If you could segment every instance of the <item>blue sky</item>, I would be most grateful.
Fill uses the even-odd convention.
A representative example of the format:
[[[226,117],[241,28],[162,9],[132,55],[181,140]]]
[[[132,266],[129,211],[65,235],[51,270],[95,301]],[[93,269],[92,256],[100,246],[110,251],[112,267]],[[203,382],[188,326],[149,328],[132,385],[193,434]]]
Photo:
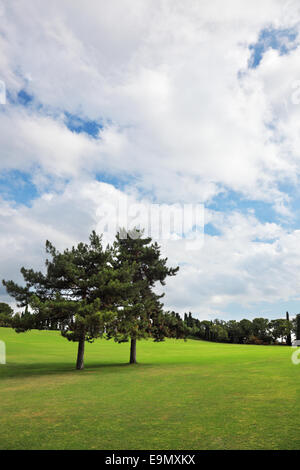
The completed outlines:
[[[18,205],[19,204],[24,204],[30,206],[31,202],[39,195],[37,188],[31,180],[30,175],[20,171],[16,170],[12,170],[5,172],[4,170],[0,175],[0,192],[1,196],[4,200],[11,201]]]
[[[296,47],[296,42],[298,34],[297,30],[292,28],[286,29],[276,29],[273,27],[268,27],[260,31],[258,39],[255,43],[250,45],[249,48],[251,51],[251,56],[249,62],[249,67],[253,68],[257,68],[261,62],[263,58],[265,52],[269,49],[278,50],[281,56],[287,54]]]
[[[49,238],[61,248],[87,238],[90,231],[98,226],[99,214],[103,208],[127,199],[133,208],[135,204],[205,204],[205,240],[202,249],[195,253],[187,251],[184,240],[162,242],[162,248],[171,263],[181,265],[180,274],[166,286],[166,307],[182,312],[190,310],[201,318],[238,318],[263,315],[273,318],[290,310],[292,314],[299,311],[300,258],[298,251],[300,220],[300,196],[299,192],[300,156],[298,129],[300,109],[292,98],[299,80],[298,67],[300,57],[298,12],[290,14],[280,2],[274,1],[272,6],[254,2],[244,7],[226,8],[220,1],[215,11],[194,1],[183,9],[180,2],[160,2],[156,11],[151,1],[139,2],[126,0],[118,8],[91,1],[89,9],[79,5],[70,12],[68,2],[54,0],[52,6],[41,8],[32,0],[28,0],[29,16],[5,0],[3,8],[3,22],[0,26],[0,77],[7,87],[7,103],[0,106],[0,118],[2,158],[0,164],[0,236],[1,276],[19,279],[19,269],[22,264],[42,267],[44,238]],[[2,288],[0,300],[10,301]]]

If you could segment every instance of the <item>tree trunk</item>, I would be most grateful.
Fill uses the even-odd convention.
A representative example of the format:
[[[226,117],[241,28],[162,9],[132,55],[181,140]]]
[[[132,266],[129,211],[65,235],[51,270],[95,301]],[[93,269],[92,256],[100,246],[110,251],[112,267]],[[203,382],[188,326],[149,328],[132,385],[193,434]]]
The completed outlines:
[[[84,368],[84,357],[85,341],[84,337],[80,339],[78,345],[78,351],[76,367],[77,370],[83,370]]]
[[[286,341],[288,346],[291,346],[292,344],[291,334],[290,332],[287,336]],[[286,312],[286,319],[289,323],[289,314],[290,313]]]
[[[136,339],[131,338],[130,356],[130,364],[135,364],[137,363],[136,358]]]
[[[296,340],[299,341],[300,339],[300,314],[297,314],[296,319]]]

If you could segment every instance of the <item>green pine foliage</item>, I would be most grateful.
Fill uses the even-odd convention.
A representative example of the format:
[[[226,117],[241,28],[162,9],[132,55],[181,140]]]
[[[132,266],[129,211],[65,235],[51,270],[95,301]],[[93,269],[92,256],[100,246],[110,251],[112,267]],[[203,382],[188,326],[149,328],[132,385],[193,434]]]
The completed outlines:
[[[163,305],[160,300],[164,296],[155,293],[154,288],[157,283],[165,286],[166,278],[177,274],[179,267],[173,268],[167,266],[167,258],[162,258],[159,245],[152,242],[151,237],[144,237],[142,231],[135,228],[131,231],[120,230],[117,234],[114,246],[117,256],[116,262],[118,266],[129,265],[133,267],[132,287],[126,299],[127,303],[125,307],[119,310],[109,332],[109,337],[113,337],[118,342],[131,341],[130,363],[136,363],[136,341],[145,338],[152,338],[156,341],[163,341],[165,337],[172,337],[183,338],[186,334],[185,326],[179,315],[163,311]]]
[[[20,306],[30,306],[32,311],[15,318],[14,325],[17,332],[24,332],[34,328],[39,329],[49,329],[49,326],[56,326],[61,330],[61,334],[69,340],[78,342],[77,369],[83,369],[84,341],[92,342],[96,338],[103,337],[108,323],[113,320],[118,308],[122,307],[127,292],[131,287],[132,272],[127,263],[117,267],[115,262],[114,249],[108,245],[104,250],[102,243],[102,238],[92,231],[89,244],[80,243],[75,247],[60,252],[47,240],[46,245],[46,251],[50,258],[46,260],[46,273],[36,272],[31,269],[22,268],[21,270],[26,286],[20,286],[12,281],[3,281],[8,293],[16,299]]]
[[[179,268],[168,268],[167,259],[161,258],[160,247],[149,238],[143,238],[143,233],[135,230],[128,232],[118,232],[114,245],[103,248],[102,238],[93,231],[88,244],[81,243],[60,253],[51,242],[46,241],[46,252],[49,257],[45,263],[46,268],[44,273],[23,267],[21,271],[25,284],[21,286],[11,280],[3,282],[8,292],[17,302],[19,307],[25,307],[25,312],[13,318],[12,325],[19,334],[32,329],[45,330],[60,330],[62,335],[70,341],[78,342],[78,350],[76,368],[83,369],[85,342],[92,342],[97,338],[106,337],[120,343],[131,340],[131,362],[136,362],[136,340],[151,338],[156,342],[163,341],[165,337],[184,338],[187,332],[185,325],[179,315],[173,312],[164,312],[160,299],[164,296],[155,293],[154,288],[157,282],[164,286],[167,277],[176,275]]]

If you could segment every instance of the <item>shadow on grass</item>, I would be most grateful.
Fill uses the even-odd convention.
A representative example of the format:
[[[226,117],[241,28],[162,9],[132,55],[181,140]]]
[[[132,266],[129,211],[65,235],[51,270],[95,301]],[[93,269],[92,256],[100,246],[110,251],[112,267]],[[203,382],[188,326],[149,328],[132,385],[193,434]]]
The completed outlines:
[[[76,369],[74,365],[70,363],[34,363],[30,364],[10,363],[4,366],[1,366],[0,371],[0,379],[37,376],[42,376],[64,374],[83,374],[95,371],[103,370],[106,374],[111,373],[119,372],[119,369],[136,370],[136,368],[144,368],[155,365],[153,364],[136,364],[132,365],[128,363],[90,363],[86,364],[84,370],[81,371]]]

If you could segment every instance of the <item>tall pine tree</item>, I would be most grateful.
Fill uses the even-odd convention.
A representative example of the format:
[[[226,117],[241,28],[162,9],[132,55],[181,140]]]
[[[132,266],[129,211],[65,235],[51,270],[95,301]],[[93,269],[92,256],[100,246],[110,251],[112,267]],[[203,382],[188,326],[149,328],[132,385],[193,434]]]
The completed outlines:
[[[143,237],[143,231],[136,229],[126,232],[124,229],[117,233],[114,247],[117,254],[117,265],[121,267],[124,263],[134,267],[134,272],[132,280],[132,288],[125,307],[119,310],[110,333],[118,342],[127,341],[130,339],[130,364],[136,363],[136,350],[137,340],[144,338],[152,337],[156,341],[160,341],[166,336],[185,337],[185,328],[182,320],[174,315],[164,313],[163,309],[163,305],[160,301],[164,294],[159,295],[154,292],[154,288],[158,281],[161,285],[165,285],[165,281],[168,276],[175,276],[180,267],[173,268],[167,267],[167,258],[162,258],[159,245],[156,243],[152,243],[151,237]]]
[[[85,341],[92,342],[106,332],[108,322],[112,321],[118,310],[122,306],[127,295],[127,290],[132,288],[132,274],[131,269],[126,262],[117,267],[114,261],[114,249],[108,246],[103,250],[101,237],[92,231],[89,244],[80,243],[75,247],[60,252],[47,240],[46,245],[46,251],[52,259],[46,261],[46,273],[36,272],[31,269],[22,268],[21,270],[26,286],[20,286],[12,281],[3,281],[8,293],[16,299],[19,307],[30,306],[34,312],[15,318],[14,325],[17,332],[25,332],[32,328],[41,329],[47,329],[52,322],[59,325],[62,335],[71,341],[78,342],[78,348],[76,368],[80,370],[84,368],[84,353]]]

